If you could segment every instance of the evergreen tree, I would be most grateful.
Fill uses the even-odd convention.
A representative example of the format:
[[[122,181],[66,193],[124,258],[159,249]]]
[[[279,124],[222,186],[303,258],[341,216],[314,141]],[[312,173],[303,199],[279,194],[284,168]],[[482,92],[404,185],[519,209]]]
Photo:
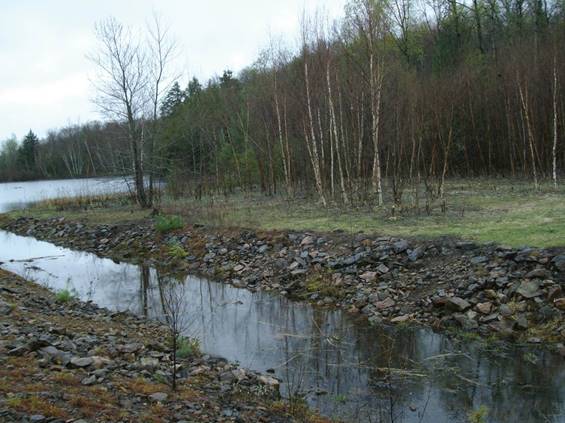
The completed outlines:
[[[34,170],[36,165],[35,161],[36,155],[36,150],[39,142],[38,138],[31,129],[27,135],[26,135],[18,152],[19,162],[28,170]]]
[[[202,89],[202,85],[200,83],[197,78],[194,77],[189,83],[186,92],[186,98],[190,98],[201,93]]]
[[[162,117],[168,117],[174,114],[177,110],[178,106],[184,102],[185,98],[184,92],[180,88],[178,82],[175,82],[167,94],[162,103],[160,110]]]

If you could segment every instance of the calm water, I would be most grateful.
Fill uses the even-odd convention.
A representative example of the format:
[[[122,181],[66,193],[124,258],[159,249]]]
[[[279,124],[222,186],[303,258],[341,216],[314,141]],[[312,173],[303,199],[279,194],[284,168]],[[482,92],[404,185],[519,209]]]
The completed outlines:
[[[275,375],[283,380],[282,393],[298,391],[306,393],[309,403],[329,416],[346,416],[350,421],[375,422],[466,422],[469,411],[485,404],[490,409],[488,422],[565,422],[565,362],[558,356],[536,350],[509,349],[488,353],[469,342],[458,344],[426,329],[408,329],[372,328],[338,311],[325,311],[266,293],[255,293],[191,276],[172,278],[160,275],[156,270],[102,259],[88,253],[76,252],[32,239],[0,231],[0,259],[2,267],[55,289],[73,289],[80,298],[114,310],[127,310],[154,318],[162,316],[161,294],[168,289],[183,290],[187,334],[198,337],[205,352],[239,362],[245,367],[261,371],[274,369]]]
[[[75,179],[21,182],[7,183],[0,183],[0,213],[15,209],[23,208],[32,203],[37,201],[62,197],[69,197],[83,195],[93,195],[118,192],[124,192],[128,190],[127,181],[123,178],[90,178],[88,179]]]

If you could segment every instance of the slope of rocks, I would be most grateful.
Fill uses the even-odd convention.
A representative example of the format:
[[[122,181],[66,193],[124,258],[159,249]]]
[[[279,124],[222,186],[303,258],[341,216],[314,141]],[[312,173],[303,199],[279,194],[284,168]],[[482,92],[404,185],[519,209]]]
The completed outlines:
[[[275,379],[244,370],[219,358],[197,355],[182,361],[177,371],[181,377],[177,391],[172,391],[169,386],[172,369],[166,328],[126,313],[116,313],[74,300],[62,303],[48,290],[0,269],[0,422],[231,422],[235,421],[280,422],[297,421],[287,415],[284,403],[278,400],[278,383]],[[299,421],[325,421],[316,418]]]
[[[167,234],[156,233],[151,221],[114,225],[88,225],[78,222],[69,222],[62,218],[42,220],[31,218],[20,218],[3,224],[6,230],[119,260],[140,261],[157,267],[209,275],[239,287],[275,291],[293,298],[304,299],[322,306],[335,306],[366,316],[372,323],[389,322],[395,323],[416,322],[439,328],[455,328],[488,336],[492,334],[522,341],[562,344],[565,339],[565,249],[512,248],[498,245],[481,245],[452,239],[416,240],[338,233],[325,234],[282,232],[256,232],[247,230],[207,228],[195,225]]]

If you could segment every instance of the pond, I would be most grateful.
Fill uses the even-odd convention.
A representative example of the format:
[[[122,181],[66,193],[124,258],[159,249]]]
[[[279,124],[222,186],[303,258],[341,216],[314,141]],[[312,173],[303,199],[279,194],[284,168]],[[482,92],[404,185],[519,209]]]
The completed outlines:
[[[38,201],[62,197],[72,197],[86,195],[97,195],[128,191],[128,179],[119,178],[96,178],[76,179],[54,180],[45,180],[22,182],[4,183],[0,183],[0,213],[6,212],[15,209],[24,208],[33,203]]]
[[[469,412],[482,406],[489,407],[488,422],[565,422],[565,367],[561,357],[542,350],[511,347],[486,348],[472,341],[459,342],[427,329],[410,327],[373,327],[339,311],[321,309],[264,292],[252,292],[209,280],[187,275],[172,277],[163,275],[154,269],[99,258],[92,254],[61,248],[49,243],[0,231],[0,266],[56,290],[69,289],[80,298],[117,311],[129,311],[159,320],[162,316],[162,292],[167,289],[182,290],[186,315],[185,334],[199,338],[203,352],[239,362],[244,367],[263,372],[269,371],[282,380],[281,391],[284,395],[295,392],[303,393],[310,404],[326,415],[364,422],[467,422]]]

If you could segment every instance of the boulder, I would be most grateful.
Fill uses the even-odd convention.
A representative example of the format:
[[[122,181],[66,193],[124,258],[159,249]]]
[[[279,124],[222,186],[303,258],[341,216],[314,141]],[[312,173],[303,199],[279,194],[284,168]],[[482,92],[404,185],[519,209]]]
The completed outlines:
[[[564,255],[560,255],[553,258],[552,262],[557,269],[562,272],[565,272],[565,253]]]
[[[396,242],[393,245],[394,252],[397,254],[404,252],[408,249],[409,245],[408,241],[404,240],[400,240]]]
[[[375,303],[375,308],[376,306],[377,310],[384,310],[392,307],[395,305],[395,301],[391,298],[389,297],[382,301],[379,301]]]
[[[359,276],[362,279],[366,282],[373,282],[376,280],[377,276],[377,272],[368,271]]]
[[[476,306],[477,311],[478,311],[482,314],[483,314],[487,315],[491,313],[493,306],[491,302],[485,302],[483,303],[478,303]]]
[[[520,285],[516,292],[525,298],[530,299],[541,295],[544,293],[540,289],[540,284],[536,281],[523,281]]]
[[[305,247],[314,244],[314,238],[311,236],[305,236],[302,240],[300,244],[301,247]]]
[[[166,401],[168,397],[168,394],[162,392],[159,392],[149,395],[149,399],[152,401],[157,402],[161,402],[161,403]]]
[[[71,366],[81,368],[85,368],[90,366],[94,363],[94,359],[91,357],[82,357],[84,358],[76,357],[72,357],[70,361]]]
[[[461,298],[457,297],[450,297],[452,298],[448,298],[445,305],[450,309],[454,311],[462,312],[470,308],[471,304],[465,300]]]

